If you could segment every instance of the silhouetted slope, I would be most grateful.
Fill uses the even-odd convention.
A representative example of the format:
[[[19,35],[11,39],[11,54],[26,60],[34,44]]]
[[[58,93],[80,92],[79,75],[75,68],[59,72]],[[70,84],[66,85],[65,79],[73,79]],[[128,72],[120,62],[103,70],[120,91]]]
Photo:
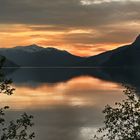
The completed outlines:
[[[110,61],[111,58],[114,53],[117,53],[118,54],[126,49],[127,49],[128,46],[124,46],[120,47],[116,49],[105,52],[102,53],[94,56],[88,57],[84,60],[83,65],[86,66],[96,67],[109,66],[105,63],[109,61]]]
[[[18,67],[20,66],[11,61],[7,59],[6,59],[4,63],[3,62],[3,67]]]
[[[136,67],[140,66],[140,61],[139,63],[140,55],[140,34],[133,43],[129,45],[123,46],[113,50],[102,53],[101,54],[85,58],[86,57],[80,57],[73,55],[66,51],[59,50],[54,48],[43,48],[39,46],[35,45],[25,46],[21,46],[7,49],[3,48],[0,49],[0,55],[4,56],[16,64],[23,67]]]
[[[9,60],[3,56],[0,56],[0,67],[18,67],[18,65]]]
[[[108,60],[108,58],[109,60],[112,53],[112,51],[108,51],[108,52],[101,53],[101,54],[89,57],[87,57],[84,61],[82,65],[84,66],[93,67],[97,67],[95,66],[99,67],[97,66],[102,66],[102,64]]]
[[[28,67],[63,67],[67,66],[72,67],[70,66],[75,66],[79,65],[84,58],[79,57],[71,54],[66,51],[62,51],[54,48],[43,48],[39,46],[35,45],[29,45],[31,46],[19,47],[5,49],[3,48],[0,49],[0,54],[4,56],[12,61],[17,64],[21,66]]]
[[[140,34],[133,43],[129,45],[123,46],[113,50],[105,52],[95,56],[89,57],[85,60],[84,64],[85,66],[89,66],[106,67],[130,67],[134,66],[135,67],[140,66],[140,60],[139,62],[140,56]]]
[[[114,51],[110,58],[107,62],[104,63],[105,66],[109,66],[122,67],[133,67],[131,66],[135,67],[140,66],[140,36],[138,36],[134,42],[126,47],[125,49],[119,52]]]

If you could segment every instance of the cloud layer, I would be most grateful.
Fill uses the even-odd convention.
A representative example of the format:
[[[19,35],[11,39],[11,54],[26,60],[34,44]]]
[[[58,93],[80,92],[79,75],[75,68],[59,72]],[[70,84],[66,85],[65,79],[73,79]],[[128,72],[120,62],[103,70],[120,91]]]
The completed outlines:
[[[140,0],[81,0],[81,2],[83,5],[87,5],[98,4],[106,3],[115,2],[137,2]]]
[[[70,51],[75,53],[78,49],[81,50],[81,54],[85,53],[83,47],[87,52],[92,54],[98,50],[104,50],[113,48],[116,45],[124,44],[132,41],[133,38],[139,33],[140,21],[139,12],[140,14],[140,1],[134,0],[86,0],[30,0],[18,1],[20,0],[0,0],[0,40],[4,41],[0,45],[5,46],[3,47],[7,47],[17,44],[15,43],[3,43],[7,40],[3,36],[5,32],[10,38],[10,34],[13,38],[19,36],[24,37],[24,42],[31,43],[32,40],[45,46],[49,45],[70,50]],[[19,41],[18,40],[17,45],[25,44]],[[10,29],[15,26],[19,28]],[[19,27],[24,25],[24,29]],[[15,32],[14,37],[13,36]]]

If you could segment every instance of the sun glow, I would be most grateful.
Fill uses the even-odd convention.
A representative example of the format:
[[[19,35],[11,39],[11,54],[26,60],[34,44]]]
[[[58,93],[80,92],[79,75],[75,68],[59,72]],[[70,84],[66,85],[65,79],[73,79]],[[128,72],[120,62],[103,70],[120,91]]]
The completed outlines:
[[[43,47],[53,47],[62,50],[66,50],[75,55],[82,56],[90,56],[98,54],[105,51],[110,50],[119,46],[123,44],[121,43],[113,43],[105,42],[107,43],[101,42],[102,43],[95,42],[93,41],[101,37],[102,35],[95,29],[86,29],[80,28],[78,29],[72,28],[65,30],[53,30],[51,29],[55,27],[45,25],[47,26],[37,25],[39,26],[28,25],[16,24],[6,25],[0,24],[0,47],[8,48],[10,47],[21,46],[25,46],[33,44],[35,44],[39,45]],[[47,28],[47,31],[42,29]]]

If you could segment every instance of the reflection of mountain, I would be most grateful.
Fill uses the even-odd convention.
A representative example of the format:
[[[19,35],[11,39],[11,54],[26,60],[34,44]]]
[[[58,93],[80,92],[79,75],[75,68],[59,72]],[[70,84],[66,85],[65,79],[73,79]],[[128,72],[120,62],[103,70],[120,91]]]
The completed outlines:
[[[93,71],[94,71],[93,69],[79,68],[21,68],[19,69],[18,69],[13,72],[13,69],[11,69],[12,73],[10,73],[10,70],[9,68],[7,72],[8,73],[9,70],[9,74],[7,76],[7,78],[11,78],[15,84],[16,83],[22,84],[29,83],[35,85],[40,83],[53,83],[64,82],[70,80],[72,78],[85,75],[92,75]],[[98,72],[99,74],[99,71]]]
[[[94,75],[94,76],[103,80],[105,80],[114,82],[123,84],[130,85],[135,88],[136,88],[136,89],[140,96],[140,68],[113,68],[115,69],[110,68],[110,69],[108,68],[106,69],[102,69],[102,73],[101,71],[100,75]],[[108,76],[103,76],[106,75]]]
[[[13,78],[12,79],[15,84],[26,84],[30,86],[37,86],[44,83],[54,83],[65,82],[73,78],[80,76],[89,76],[97,78],[108,81],[124,84],[129,84],[137,88],[140,92],[140,75],[139,70],[140,72],[140,68],[135,69],[133,68],[125,69],[127,68],[116,68],[112,69],[112,68],[101,69],[97,68],[59,68],[55,69],[51,68],[35,68],[20,68],[22,69],[18,69],[6,76],[9,78]]]

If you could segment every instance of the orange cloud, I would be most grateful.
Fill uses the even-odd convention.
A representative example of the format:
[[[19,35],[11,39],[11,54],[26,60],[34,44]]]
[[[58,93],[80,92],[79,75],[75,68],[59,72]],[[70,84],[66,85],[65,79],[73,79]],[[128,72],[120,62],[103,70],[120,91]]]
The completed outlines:
[[[118,30],[116,31],[114,30],[111,32],[108,31],[109,26],[102,27],[102,30],[106,30],[106,32],[101,34],[101,31],[95,30],[97,29],[85,28],[64,28],[56,26],[48,25],[37,25],[15,24],[0,24],[0,46],[5,48],[10,47],[29,45],[33,44],[37,44],[44,47],[52,47],[64,50],[66,50],[73,54],[80,56],[89,56],[98,54],[102,52],[116,48],[119,46],[129,43],[132,39],[131,37],[130,39],[125,36],[126,32],[127,33],[125,29],[127,27],[122,27],[119,25],[110,26],[111,28],[116,29]],[[138,26],[138,24],[135,24],[135,26],[134,30],[136,30]],[[129,24],[125,24],[128,28],[131,24],[130,23]],[[131,33],[136,34],[136,31],[134,31]],[[123,34],[123,37],[119,35],[121,34],[119,33]],[[120,26],[121,30],[119,28]]]

